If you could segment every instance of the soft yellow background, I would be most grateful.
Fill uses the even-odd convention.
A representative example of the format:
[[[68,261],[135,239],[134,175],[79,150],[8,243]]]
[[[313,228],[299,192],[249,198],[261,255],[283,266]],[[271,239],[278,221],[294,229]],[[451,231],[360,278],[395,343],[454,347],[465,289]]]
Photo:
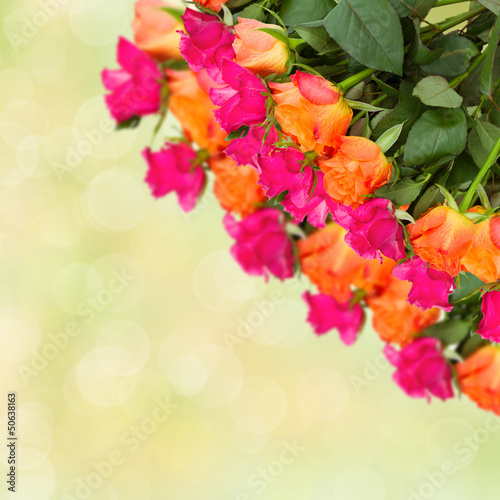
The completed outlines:
[[[222,212],[209,190],[197,209],[186,216],[178,207],[174,196],[154,202],[143,180],[146,168],[139,152],[150,142],[155,119],[146,119],[138,130],[115,133],[103,102],[100,72],[103,67],[115,68],[115,46],[118,35],[131,36],[133,0],[3,0],[0,5],[0,379],[1,477],[6,475],[6,392],[18,391],[18,493],[9,495],[2,479],[0,498],[20,500],[78,499],[107,500],[407,500],[411,488],[437,500],[499,499],[498,459],[500,432],[485,434],[489,416],[464,399],[443,403],[409,399],[391,381],[392,372],[381,354],[382,344],[369,327],[354,347],[346,348],[333,333],[318,339],[305,322],[306,310],[300,298],[305,282],[265,282],[245,276],[227,253],[231,242],[221,226]],[[447,459],[457,468],[445,479],[438,471]],[[479,430],[480,447],[464,441]],[[456,12],[457,7],[440,8],[439,19]],[[175,135],[171,125],[160,136]],[[55,6],[47,16],[42,5]],[[427,472],[439,483],[432,487]],[[255,327],[240,326],[249,320]],[[122,285],[112,278],[121,275]]]

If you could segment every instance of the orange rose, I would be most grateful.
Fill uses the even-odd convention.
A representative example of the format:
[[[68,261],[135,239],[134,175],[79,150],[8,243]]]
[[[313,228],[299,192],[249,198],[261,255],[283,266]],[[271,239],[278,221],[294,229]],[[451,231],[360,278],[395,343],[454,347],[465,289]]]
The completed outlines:
[[[425,311],[414,305],[410,305],[407,301],[409,292],[412,286],[412,283],[400,280],[392,275],[389,284],[381,294],[377,296],[368,297],[367,302],[373,313],[373,326],[379,335],[381,339],[387,342],[395,343],[403,347],[407,345],[414,340],[415,335],[419,333],[436,322],[440,318],[441,311],[436,308],[429,309]]]
[[[473,274],[483,281],[489,283],[497,281],[500,277],[500,218],[495,216],[494,218],[482,221],[473,225],[475,232],[471,250],[461,259],[462,269]],[[485,213],[485,209],[481,207],[474,207],[468,212]]]
[[[381,265],[378,259],[366,260],[366,265],[363,276],[359,281],[355,283],[356,287],[365,290],[368,295],[373,296],[380,296],[393,280],[392,271],[396,265],[396,261],[385,257]]]
[[[302,271],[318,288],[320,292],[335,297],[340,303],[349,300],[352,285],[363,277],[366,261],[355,253],[344,241],[346,230],[331,222],[323,229],[316,231],[306,238],[298,242],[299,257]]]
[[[166,73],[170,92],[169,109],[179,121],[187,138],[196,143],[201,149],[207,149],[212,153],[223,150],[227,145],[225,141],[225,134],[216,121],[213,114],[214,107],[207,94],[200,85],[199,79],[202,75],[197,75],[189,70],[183,71],[178,71],[167,69]]]
[[[461,390],[465,394],[480,407],[487,410],[491,410],[500,416],[500,350],[495,346],[489,345],[480,348],[477,350],[463,362],[456,365],[456,370]]]
[[[324,188],[333,199],[344,205],[349,205],[355,208],[363,203],[363,195],[374,193],[379,188],[388,182],[392,173],[392,164],[388,162],[378,145],[366,138],[354,136],[345,136],[340,138],[340,150],[331,158],[317,161],[324,174]]]
[[[284,133],[290,136],[305,151],[314,150],[319,154],[330,153],[338,149],[338,137],[346,134],[349,125],[352,118],[352,111],[347,104],[338,88],[322,77],[308,74],[299,71],[291,76],[292,82],[282,84],[278,83],[268,83],[273,93],[273,98],[277,105],[275,109],[275,116],[282,128]]]
[[[287,71],[290,52],[286,44],[278,40],[269,34],[258,30],[262,28],[279,29],[286,35],[285,31],[278,26],[263,23],[253,19],[238,18],[239,23],[235,27],[235,31],[236,37],[233,45],[236,55],[235,61],[240,65],[250,70],[256,74],[264,77],[274,73],[281,74]]]
[[[259,177],[255,169],[250,166],[236,166],[236,163],[230,158],[223,155],[218,155],[209,159],[209,165],[215,176],[214,192],[222,207],[226,210],[240,215],[244,218],[258,209],[257,204],[265,202],[267,198],[262,188],[257,184]]]
[[[178,60],[182,59],[179,49],[180,35],[177,31],[183,29],[183,25],[176,19],[165,11],[160,10],[161,7],[179,7],[179,3],[175,2],[166,2],[163,0],[138,0],[135,5],[135,17],[133,23],[134,39],[137,46],[152,57],[159,60],[174,59]]]
[[[457,211],[447,206],[439,206],[430,209],[419,218],[415,223],[409,224],[407,228],[415,254],[419,256],[433,268],[446,272],[451,276],[457,276],[461,267],[461,261],[471,249],[475,231],[473,222]]]
[[[229,0],[194,0],[197,4],[208,9],[210,9],[214,12],[218,13],[221,9],[222,5],[223,5]]]

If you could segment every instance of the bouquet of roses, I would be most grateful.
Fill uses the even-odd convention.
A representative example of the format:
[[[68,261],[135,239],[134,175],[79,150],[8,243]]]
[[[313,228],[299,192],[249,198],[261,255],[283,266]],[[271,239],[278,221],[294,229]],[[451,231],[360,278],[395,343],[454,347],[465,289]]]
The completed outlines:
[[[118,70],[103,70],[107,105],[119,128],[137,126],[144,115],[158,115],[157,133],[167,113],[172,113],[182,126],[184,137],[167,140],[159,151],[143,150],[147,182],[156,198],[175,192],[183,211],[193,210],[210,174],[214,179],[214,194],[227,212],[222,222],[234,242],[230,253],[250,275],[288,279],[300,272],[317,287],[317,292],[302,295],[309,307],[308,320],[318,336],[336,328],[345,344],[354,344],[363,324],[366,308],[371,310],[374,328],[386,344],[385,355],[396,368],[394,379],[409,396],[447,399],[462,391],[480,406],[500,414],[500,316],[500,197],[495,188],[500,150],[500,96],[499,0],[479,0],[464,4],[463,0],[244,0],[197,0],[185,9],[163,0],[138,0],[135,6],[134,43],[122,38],[118,42]],[[435,24],[426,20],[431,9],[455,3],[461,13]]]

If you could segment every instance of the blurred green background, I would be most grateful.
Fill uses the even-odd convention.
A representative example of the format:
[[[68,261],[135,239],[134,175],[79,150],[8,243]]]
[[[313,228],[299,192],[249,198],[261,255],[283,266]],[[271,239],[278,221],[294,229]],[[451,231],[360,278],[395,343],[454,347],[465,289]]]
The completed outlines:
[[[155,118],[145,119],[139,129],[116,133],[103,102],[100,72],[104,67],[115,68],[115,44],[119,34],[130,38],[134,0],[3,0],[0,5],[0,310],[1,432],[6,435],[7,392],[18,391],[19,491],[12,495],[2,483],[0,498],[23,500],[77,499],[108,500],[415,500],[421,498],[464,500],[480,494],[483,500],[497,500],[500,496],[498,473],[500,425],[465,399],[443,403],[409,399],[394,385],[377,336],[368,326],[355,346],[347,349],[334,333],[318,339],[305,322],[306,310],[299,296],[308,285],[303,281],[271,282],[246,277],[229,255],[230,240],[221,224],[223,212],[209,190],[200,205],[190,214],[183,214],[173,196],[154,202],[143,180],[146,170],[140,152],[151,140]],[[436,21],[466,8],[467,4],[436,9]],[[153,147],[178,130],[174,123],[167,123]],[[6,473],[6,447],[2,441],[0,471]]]

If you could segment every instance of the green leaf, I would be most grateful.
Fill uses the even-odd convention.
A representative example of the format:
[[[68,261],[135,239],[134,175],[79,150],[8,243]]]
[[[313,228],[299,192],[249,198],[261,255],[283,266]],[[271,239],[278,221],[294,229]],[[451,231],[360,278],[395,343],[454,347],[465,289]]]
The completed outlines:
[[[408,178],[404,178],[396,183],[394,186],[389,183],[377,190],[375,196],[385,198],[399,205],[406,205],[412,203],[419,195],[425,183],[420,182],[420,183]]]
[[[412,17],[416,17],[425,18],[430,11],[436,4],[438,0],[409,0],[406,4],[410,5],[415,14],[412,15]]]
[[[465,149],[467,140],[467,122],[464,112],[460,109],[450,109],[440,108],[427,111],[421,116],[412,128],[409,134],[405,150],[404,158],[406,166],[418,165],[434,161],[446,155],[458,155]]]
[[[476,129],[478,133],[479,138],[482,144],[486,151],[490,151],[494,148],[495,144],[500,137],[500,128],[490,123],[486,122],[482,120],[478,120],[476,125]]]
[[[227,135],[225,141],[230,141],[234,139],[239,138],[246,136],[249,130],[248,126],[243,125],[237,130]]]
[[[479,288],[486,284],[474,275],[470,273],[465,273],[462,275],[460,275],[460,287],[451,294],[450,300],[453,304],[459,301],[462,301],[466,298],[472,298],[471,295],[472,294],[476,295],[475,291],[479,292]],[[473,302],[478,300],[478,295]]]
[[[423,64],[429,64],[433,62],[442,55],[445,49],[444,47],[440,47],[435,50],[431,50],[421,41],[420,36],[420,19],[413,20],[413,26],[415,30],[415,36],[410,46],[408,54],[411,60],[420,65]]]
[[[495,14],[500,17],[500,0],[478,0],[482,5],[490,10]]]
[[[289,41],[288,37],[284,31],[282,29],[278,28],[259,28],[254,30],[255,31],[261,31],[268,34],[278,40],[285,44],[287,46],[289,46]]]
[[[413,223],[415,223],[415,219],[407,212],[403,210],[397,209],[395,211],[395,215],[398,220],[402,220],[407,221]]]
[[[139,124],[141,121],[141,117],[137,115],[133,115],[130,119],[117,123],[116,128],[116,130],[120,130],[137,128]]]
[[[437,323],[423,331],[422,335],[426,337],[432,337],[441,340],[444,345],[456,344],[468,337],[470,330],[470,322],[459,319],[452,319]]]
[[[324,24],[331,37],[347,52],[355,59],[368,67],[384,71],[388,71],[402,76],[402,69],[404,54],[402,28],[398,17],[389,0],[342,0],[336,8],[326,17]]]
[[[457,203],[453,196],[444,186],[437,184],[436,185],[441,193],[445,198],[448,206],[452,209],[458,212],[459,210]]]
[[[372,112],[382,111],[386,109],[374,106],[370,104],[359,101],[354,101],[349,99],[345,99],[346,103],[348,104],[350,108],[365,111]]]
[[[411,12],[410,8],[408,7],[408,3],[403,1],[404,0],[390,0],[391,3],[394,9],[400,18],[403,18],[408,16]]]
[[[477,55],[479,51],[475,44],[470,40],[463,36],[453,35],[446,35],[437,39],[431,46],[431,49],[445,48],[443,54],[435,61],[429,64],[421,66],[423,70],[434,75],[438,75],[448,77],[453,77],[461,74],[466,71],[469,66],[471,58]]]
[[[493,73],[495,57],[500,39],[500,17],[498,17],[493,28],[489,36],[489,44],[486,50],[486,55],[480,77],[480,86],[481,92],[491,98],[494,85]]]
[[[447,183],[448,187],[459,186],[463,184],[469,183],[475,178],[479,171],[478,168],[471,157],[467,153],[463,152],[458,158],[457,157],[454,163],[449,177]]]
[[[182,17],[184,13],[184,11],[182,10],[170,7],[159,7],[159,10],[161,10],[165,12],[181,23],[183,22]]]
[[[267,14],[260,4],[253,4],[248,6],[240,12],[234,15],[236,22],[238,17],[250,19],[255,19],[261,22],[265,21],[267,17]]]
[[[334,8],[336,4],[334,0],[285,0],[280,10],[280,15],[286,26],[297,26],[306,23],[324,19]]]
[[[372,76],[372,80],[378,85],[380,89],[390,97],[392,97],[396,99],[399,99],[400,95],[399,91],[382,81],[374,76]]]
[[[430,208],[435,206],[437,203],[441,203],[444,201],[444,197],[441,192],[437,186],[433,185],[424,193],[415,206],[413,213],[414,218],[417,219]]]
[[[484,164],[488,156],[489,151],[485,149],[479,137],[478,131],[476,127],[470,130],[468,137],[468,150],[477,167],[481,168]]]
[[[375,140],[392,127],[401,123],[405,122],[399,141],[399,143],[405,142],[412,126],[425,110],[426,106],[418,99],[412,95],[414,84],[404,80],[401,83],[401,93],[399,101],[394,110],[389,113],[378,123],[373,132]]]
[[[233,26],[234,24],[234,22],[232,14],[228,7],[224,5],[221,5],[224,16],[223,17],[223,22],[228,26]]]
[[[302,39],[321,55],[331,52],[339,47],[337,43],[329,36],[324,26],[314,27],[299,27],[299,26],[294,29]]]
[[[402,128],[403,130],[404,123],[394,126],[381,135],[375,143],[380,146],[383,153],[386,153],[397,141],[401,134]]]
[[[398,14],[401,18],[406,17],[413,12],[412,17],[418,17],[425,18],[429,12],[434,6],[437,2],[437,0],[391,0],[391,3]]]
[[[480,83],[482,69],[484,68],[484,60],[461,84],[458,90],[459,94],[464,97],[464,107],[477,106],[483,94],[481,92],[481,81]],[[497,81],[500,77],[500,51],[497,51],[493,62],[492,73],[492,77],[493,81]]]
[[[463,346],[461,347],[460,352],[461,356],[465,359],[475,352],[478,348],[489,343],[483,339],[480,335],[474,334],[464,342]]]
[[[459,108],[463,101],[463,98],[451,88],[448,82],[445,78],[438,76],[430,76],[421,80],[416,86],[412,94],[417,97],[425,104],[429,106],[452,108]]]

